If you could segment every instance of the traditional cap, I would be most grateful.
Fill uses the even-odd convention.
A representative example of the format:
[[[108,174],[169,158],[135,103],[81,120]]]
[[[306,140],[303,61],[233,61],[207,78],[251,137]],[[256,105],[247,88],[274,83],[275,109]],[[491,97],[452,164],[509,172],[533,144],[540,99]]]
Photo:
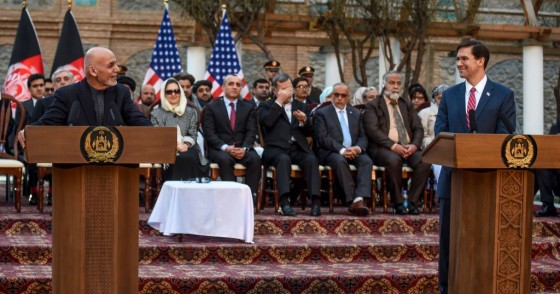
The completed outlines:
[[[117,81],[118,83],[128,85],[133,92],[135,91],[136,87],[136,83],[132,78],[128,76],[123,75],[117,77]]]
[[[264,68],[266,69],[267,68],[279,68],[280,66],[280,62],[279,62],[275,60],[271,60],[269,61],[264,64]]]
[[[314,68],[310,66],[305,66],[307,67],[303,67],[299,70],[298,74],[301,76],[305,74],[314,74],[315,70]]]

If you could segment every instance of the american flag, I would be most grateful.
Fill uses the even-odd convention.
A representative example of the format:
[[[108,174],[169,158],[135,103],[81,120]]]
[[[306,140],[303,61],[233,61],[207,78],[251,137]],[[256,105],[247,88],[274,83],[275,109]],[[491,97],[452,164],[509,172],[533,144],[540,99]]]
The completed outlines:
[[[250,93],[246,84],[239,60],[237,54],[230,24],[225,10],[224,10],[220,26],[205,76],[205,79],[213,83],[212,92],[212,96],[216,98],[223,95],[223,91],[222,87],[224,79],[228,74],[235,74],[241,78],[243,86],[242,85],[241,97],[247,99],[251,99]]]
[[[158,34],[151,59],[150,65],[145,77],[143,84],[148,84],[153,86],[156,93],[156,97],[159,97],[160,89],[163,82],[167,79],[182,71],[181,61],[179,55],[168,11],[168,6],[166,3],[163,17]]]

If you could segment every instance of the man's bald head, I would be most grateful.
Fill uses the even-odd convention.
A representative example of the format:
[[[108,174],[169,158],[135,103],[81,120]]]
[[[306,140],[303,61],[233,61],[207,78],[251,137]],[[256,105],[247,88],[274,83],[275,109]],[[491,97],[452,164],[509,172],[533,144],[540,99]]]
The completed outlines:
[[[93,47],[87,51],[84,60],[84,66],[86,74],[86,78],[89,85],[95,89],[99,90],[103,90],[111,86],[115,86],[117,83],[116,79],[119,69],[114,53],[109,49],[102,47]]]

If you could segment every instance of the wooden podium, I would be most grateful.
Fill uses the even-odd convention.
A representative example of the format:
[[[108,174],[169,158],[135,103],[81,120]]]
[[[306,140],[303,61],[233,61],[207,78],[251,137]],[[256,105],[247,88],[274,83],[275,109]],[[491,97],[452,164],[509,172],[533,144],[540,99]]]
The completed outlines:
[[[138,292],[139,192],[138,188],[139,180],[138,163],[171,163],[175,161],[176,145],[176,128],[152,127],[116,127],[123,140],[118,144],[122,149],[120,156],[112,163],[100,164],[91,162],[82,154],[81,141],[88,127],[48,126],[28,126],[25,131],[26,139],[26,160],[31,163],[46,162],[53,163],[53,208],[52,251],[53,259],[52,274],[53,293],[114,293],[125,294]]]
[[[452,183],[450,235],[449,293],[530,293],[530,284],[532,221],[534,184],[532,168],[559,168],[556,150],[560,140],[560,136],[533,135],[535,146],[532,150],[536,155],[536,159],[530,168],[520,169],[509,168],[502,159],[502,146],[508,135],[486,134],[461,134],[441,133],[426,149],[423,154],[423,161],[453,168]]]

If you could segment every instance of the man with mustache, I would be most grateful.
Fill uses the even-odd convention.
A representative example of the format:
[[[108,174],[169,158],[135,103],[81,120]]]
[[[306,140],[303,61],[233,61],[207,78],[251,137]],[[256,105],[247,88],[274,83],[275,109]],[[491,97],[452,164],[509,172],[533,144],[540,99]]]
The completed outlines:
[[[426,183],[430,170],[430,164],[423,162],[420,148],[423,140],[423,128],[412,103],[400,96],[401,90],[401,74],[393,70],[383,75],[384,85],[382,90],[383,96],[367,104],[363,115],[364,129],[369,141],[368,153],[376,165],[385,167],[387,178],[387,187],[390,193],[396,215],[411,214],[416,215],[420,213],[417,205]],[[408,207],[405,207],[402,192],[403,184],[402,169],[404,162],[413,170],[412,179],[408,193]]]

